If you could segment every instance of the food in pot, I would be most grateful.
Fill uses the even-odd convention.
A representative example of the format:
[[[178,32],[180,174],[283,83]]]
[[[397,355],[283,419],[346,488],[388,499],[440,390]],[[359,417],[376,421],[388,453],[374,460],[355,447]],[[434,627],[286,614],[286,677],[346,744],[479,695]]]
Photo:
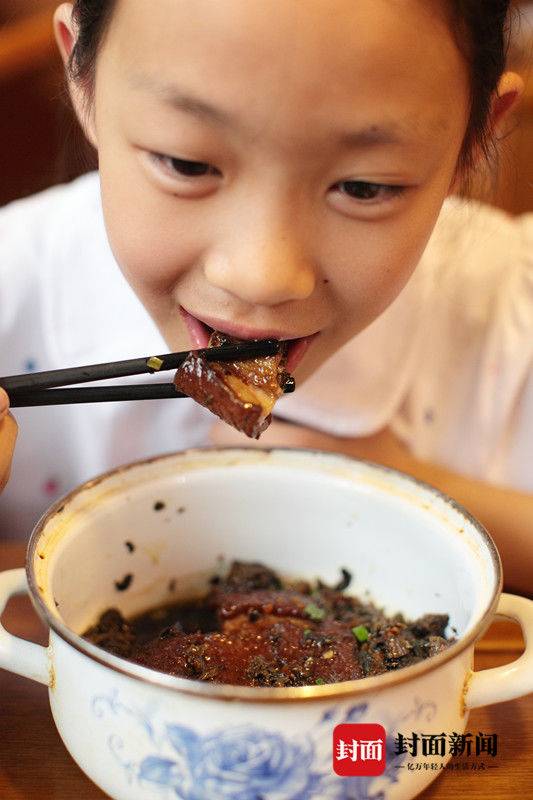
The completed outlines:
[[[287,355],[287,343],[281,342],[277,355],[232,362],[218,362],[210,361],[192,352],[176,372],[174,382],[178,390],[188,395],[238,430],[250,437],[258,439],[271,422],[271,415],[275,402],[283,393],[284,384],[290,376],[284,369]],[[227,344],[235,344],[238,340],[214,330],[209,341],[209,347],[217,347]]]
[[[346,569],[338,586],[283,579],[263,564],[234,561],[226,576],[212,578],[210,590],[203,598],[158,609],[128,621],[115,609],[108,609],[85,635],[88,640],[115,654],[156,670],[190,679],[256,687],[292,687],[327,684],[377,675],[423,661],[447,648],[455,639],[446,638],[447,614],[428,614],[409,622],[399,613],[389,619],[377,606],[345,593],[351,579]]]

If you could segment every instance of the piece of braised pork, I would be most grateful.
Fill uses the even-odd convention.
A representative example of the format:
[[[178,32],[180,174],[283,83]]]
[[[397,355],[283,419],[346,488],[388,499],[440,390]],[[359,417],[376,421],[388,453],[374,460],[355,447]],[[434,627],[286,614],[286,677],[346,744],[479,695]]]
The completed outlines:
[[[187,358],[177,371],[174,380],[176,388],[189,396],[228,423],[251,438],[258,439],[270,423],[272,411],[275,403],[282,394],[285,382],[290,377],[284,369],[287,353],[287,343],[281,342],[277,355],[232,362],[218,362],[210,361],[191,352]],[[214,331],[209,340],[209,347],[217,347],[227,344],[234,344],[241,341]]]

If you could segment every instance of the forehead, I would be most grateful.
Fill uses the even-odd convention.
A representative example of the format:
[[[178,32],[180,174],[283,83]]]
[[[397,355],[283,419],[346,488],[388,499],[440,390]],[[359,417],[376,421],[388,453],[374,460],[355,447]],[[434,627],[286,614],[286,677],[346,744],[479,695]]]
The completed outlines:
[[[101,57],[126,86],[140,88],[177,86],[211,101],[245,119],[261,118],[262,124],[286,123],[288,127],[301,123],[302,115],[319,125],[334,117],[342,124],[342,115],[351,120],[358,115],[432,133],[446,129],[449,115],[457,110],[468,91],[467,68],[447,22],[443,0],[243,0],[158,0],[157,4],[139,0],[119,0]]]

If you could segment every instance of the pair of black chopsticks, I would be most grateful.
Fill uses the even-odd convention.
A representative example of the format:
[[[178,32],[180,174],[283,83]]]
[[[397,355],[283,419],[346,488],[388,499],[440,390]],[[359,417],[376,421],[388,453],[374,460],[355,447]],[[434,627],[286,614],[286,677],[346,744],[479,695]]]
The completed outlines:
[[[182,398],[187,396],[177,390],[173,383],[159,383],[77,388],[54,388],[95,381],[135,375],[160,372],[177,369],[191,353],[210,361],[236,361],[276,355],[279,349],[279,342],[274,340],[265,340],[238,343],[203,349],[121,361],[12,376],[0,377],[0,385],[9,395],[11,408],[52,405],[153,399]],[[283,391],[290,394],[295,388],[294,379],[288,378]]]

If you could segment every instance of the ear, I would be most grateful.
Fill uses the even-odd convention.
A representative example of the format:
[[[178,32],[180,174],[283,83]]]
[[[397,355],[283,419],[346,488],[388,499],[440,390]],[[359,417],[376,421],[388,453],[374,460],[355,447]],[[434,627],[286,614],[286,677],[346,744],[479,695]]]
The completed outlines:
[[[73,3],[62,3],[55,11],[53,21],[55,38],[65,67],[69,92],[74,110],[86,137],[93,146],[97,149],[97,140],[93,104],[87,87],[80,82],[74,81],[69,72],[69,64],[72,52],[77,39],[77,31],[73,19]]]
[[[524,91],[524,81],[518,74],[511,72],[505,72],[500,79],[498,86],[492,98],[488,124],[489,129],[497,142],[505,135],[507,122],[511,114],[518,106]],[[453,194],[461,189],[462,176],[457,171],[447,194]],[[474,154],[474,165],[479,165],[484,156],[478,147]]]
[[[491,104],[490,123],[494,135],[498,140],[505,132],[505,124],[509,117],[512,111],[516,109],[520,101],[524,91],[524,81],[519,75],[513,72],[506,72],[502,76],[498,84],[497,90],[493,97]]]

